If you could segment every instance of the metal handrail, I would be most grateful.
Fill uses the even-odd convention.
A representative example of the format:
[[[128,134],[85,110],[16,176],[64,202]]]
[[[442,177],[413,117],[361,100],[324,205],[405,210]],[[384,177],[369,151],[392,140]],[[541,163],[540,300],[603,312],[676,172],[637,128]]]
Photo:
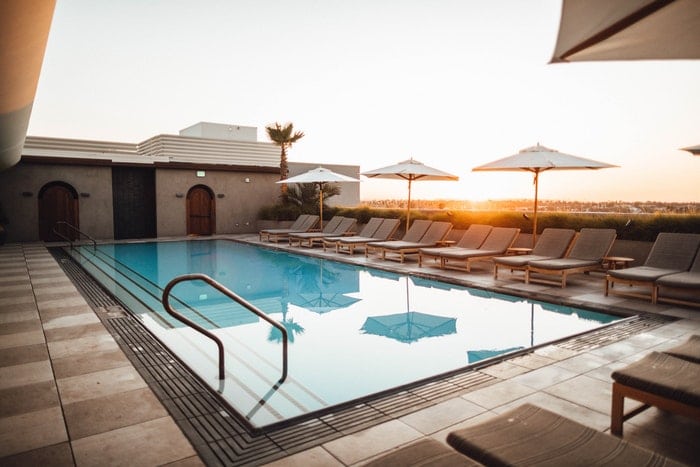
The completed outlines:
[[[73,249],[73,240],[65,236],[61,233],[56,230],[59,225],[64,225],[68,227],[79,234],[79,239],[81,235],[89,239],[92,243],[94,251],[96,248],[96,240],[73,225],[65,221],[57,221],[52,228],[52,232],[57,236],[68,242],[69,242],[70,248]]]
[[[188,274],[179,276],[171,280],[166,286],[163,292],[162,300],[165,311],[175,318],[211,339],[217,344],[219,360],[219,380],[225,379],[224,362],[224,347],[222,341],[215,335],[173,309],[169,302],[169,296],[173,287],[180,282],[194,280],[200,280],[208,284],[235,301],[273,326],[281,331],[283,339],[283,364],[282,375],[278,383],[282,382],[287,378],[288,344],[288,334],[286,329],[283,325],[276,321],[235,293],[205,274]]]

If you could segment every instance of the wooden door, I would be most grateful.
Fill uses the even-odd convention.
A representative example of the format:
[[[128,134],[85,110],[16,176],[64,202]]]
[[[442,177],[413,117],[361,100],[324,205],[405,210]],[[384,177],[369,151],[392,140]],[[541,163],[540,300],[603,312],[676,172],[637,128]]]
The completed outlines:
[[[78,202],[78,194],[70,185],[60,182],[53,182],[44,186],[41,190],[38,197],[39,225],[39,236],[42,241],[63,241],[66,239],[53,233],[54,226],[63,237],[73,240],[78,238],[76,231],[64,225],[55,226],[57,222],[62,221],[66,222],[79,229]]]
[[[215,206],[213,193],[207,186],[199,185],[191,188],[187,195],[187,235],[210,235],[215,233]]]

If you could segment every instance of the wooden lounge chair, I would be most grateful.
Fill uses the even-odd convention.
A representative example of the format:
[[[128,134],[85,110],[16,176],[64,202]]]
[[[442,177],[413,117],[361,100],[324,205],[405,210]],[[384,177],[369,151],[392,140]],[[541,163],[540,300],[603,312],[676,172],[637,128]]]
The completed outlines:
[[[700,364],[665,353],[653,351],[640,360],[612,373],[613,384],[612,389],[611,432],[616,435],[621,436],[623,431],[623,422],[652,406],[700,421],[700,387],[698,383],[700,379]],[[624,398],[629,398],[643,403],[643,405],[627,413],[624,410]]]
[[[440,258],[440,256],[445,250],[445,248],[457,248],[476,249],[480,247],[488,236],[492,229],[492,227],[488,225],[476,224],[471,224],[457,242],[453,246],[421,248],[419,251],[419,267],[422,267],[423,258]]]
[[[463,269],[470,273],[472,262],[488,260],[496,256],[504,255],[507,250],[514,242],[520,232],[520,228],[498,227],[494,227],[489,234],[480,247],[475,249],[461,248],[446,248],[440,255],[440,268]]]
[[[347,253],[353,255],[356,248],[362,248],[366,249],[368,243],[391,240],[400,225],[400,219],[386,218],[372,236],[366,237],[361,235],[341,238],[336,242],[336,253]]]
[[[299,216],[295,222],[289,228],[269,229],[261,230],[259,233],[260,242],[264,240],[278,242],[280,239],[287,238],[290,233],[294,233],[307,232],[314,228],[318,222],[320,216],[305,214]]]
[[[682,464],[606,433],[601,432],[572,420],[532,404],[527,403],[507,411],[479,424],[451,432],[447,436],[447,443],[463,454],[487,466],[594,466],[598,465],[619,466],[676,466]]]
[[[450,432],[447,437],[447,443],[453,450],[436,440],[428,438],[390,452],[365,464],[372,467],[389,466],[430,466],[434,467],[463,466],[526,466],[530,467],[579,466],[584,467],[601,465],[620,467],[636,466],[675,467],[683,464],[606,433],[594,429],[530,403],[525,404],[502,413],[478,424]]]
[[[436,245],[446,237],[452,228],[451,222],[433,221],[423,236],[417,241],[413,241],[400,240],[381,242],[375,242],[368,244],[365,250],[367,257],[369,250],[378,250],[382,259],[395,259],[395,257],[387,257],[387,253],[397,254],[400,262],[403,263],[406,255],[413,254],[417,254],[421,248],[432,247]]]
[[[700,248],[694,261],[688,271],[665,275],[656,280],[657,294],[657,301],[667,302],[693,306],[700,306]],[[668,292],[676,293],[672,296]]]
[[[405,233],[401,240],[389,240],[368,242],[365,246],[365,257],[368,257],[369,253],[372,248],[372,245],[377,245],[377,248],[381,248],[383,244],[398,242],[400,241],[409,243],[414,243],[419,241],[427,231],[432,223],[430,220],[416,219],[411,225]]]
[[[530,261],[525,271],[525,283],[536,282],[561,285],[562,289],[566,287],[568,275],[579,273],[584,273],[601,268],[602,261],[611,249],[617,234],[614,229],[582,228],[574,240],[574,244],[566,257],[546,260]],[[545,276],[559,276],[559,281],[544,278],[532,277],[533,273]]]
[[[617,289],[613,293],[646,298],[650,298],[652,303],[657,303],[658,289],[657,281],[664,276],[679,273],[688,272],[700,247],[700,234],[680,233],[659,233],[643,265],[624,269],[610,270],[606,273],[605,290],[605,296],[614,291],[612,289],[615,283],[646,287],[650,289],[650,296],[629,290],[621,291]],[[683,283],[682,278],[677,284]]]
[[[367,237],[371,238],[375,233],[382,223],[384,219],[379,217],[373,217],[365,224],[360,232],[356,235],[351,235],[354,237]],[[324,252],[329,247],[335,247],[337,242],[341,239],[346,238],[346,235],[340,235],[342,236],[328,237],[324,237],[322,241]]]
[[[345,217],[340,217],[339,221],[329,228],[324,228],[324,230],[320,232],[307,232],[294,234],[290,234],[288,238],[290,247],[296,244],[301,247],[304,246],[313,247],[315,243],[322,243],[323,237],[336,237],[342,235],[350,234],[354,228],[357,222],[355,218]],[[328,224],[333,222],[334,217]]]
[[[525,271],[529,262],[540,260],[562,258],[570,247],[576,233],[574,229],[545,228],[538,238],[536,243],[530,254],[493,257],[494,267],[494,279],[498,279],[498,273],[499,267],[509,268],[512,273],[515,270]]]

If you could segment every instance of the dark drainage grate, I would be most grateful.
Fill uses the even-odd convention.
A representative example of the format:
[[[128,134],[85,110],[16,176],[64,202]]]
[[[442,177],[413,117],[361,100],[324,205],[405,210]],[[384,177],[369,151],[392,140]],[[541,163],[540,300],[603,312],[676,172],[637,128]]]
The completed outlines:
[[[261,433],[251,433],[228,406],[224,403],[166,348],[142,326],[138,319],[120,307],[119,303],[61,250],[51,249],[52,253],[64,270],[94,309],[102,308],[103,312],[98,315],[132,363],[147,382],[176,421],[207,465],[260,465],[399,417],[444,400],[497,382],[498,378],[473,370],[468,370],[395,393],[368,399],[355,405],[338,409],[320,416]],[[668,323],[673,319],[659,316],[639,316],[603,329],[558,343],[560,347],[581,351],[608,344]]]
[[[614,325],[607,327],[558,343],[557,346],[576,351],[585,351],[613,343],[669,323],[676,320],[675,318],[656,315],[639,315],[623,321]]]

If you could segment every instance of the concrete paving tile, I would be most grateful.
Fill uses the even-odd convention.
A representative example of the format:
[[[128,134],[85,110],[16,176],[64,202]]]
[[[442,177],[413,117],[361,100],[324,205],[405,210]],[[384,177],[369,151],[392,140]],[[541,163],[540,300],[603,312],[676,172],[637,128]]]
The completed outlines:
[[[13,467],[36,466],[46,467],[73,466],[74,462],[71,448],[69,442],[64,442],[52,445],[27,451],[14,455],[0,458],[0,465],[7,467]]]
[[[592,354],[611,361],[618,360],[627,356],[636,354],[640,352],[640,348],[630,344],[625,341],[618,342],[589,351]]]
[[[50,361],[46,360],[11,366],[0,367],[0,389],[5,389],[45,381],[53,380],[53,374]]]
[[[598,379],[605,382],[611,383],[612,381],[611,376],[612,372],[627,365],[627,363],[622,361],[615,361],[594,369],[585,373],[587,376]]]
[[[509,360],[510,363],[524,367],[532,370],[540,368],[551,364],[556,361],[541,355],[531,353],[518,357]]]
[[[0,336],[5,335],[26,332],[36,331],[42,329],[41,322],[39,319],[29,320],[6,323],[0,323]]]
[[[11,285],[0,283],[0,296],[5,297],[11,297],[27,295],[33,295],[33,290],[31,285],[28,281],[24,281],[20,283],[15,283]]]
[[[568,359],[579,354],[579,352],[554,345],[550,345],[535,350],[534,354],[545,357],[545,358],[556,361]]]
[[[4,349],[0,349],[0,367],[11,366],[40,361],[43,360],[49,360],[48,350],[45,344],[34,344],[32,345],[21,346],[17,347]]]
[[[137,465],[163,465],[191,457],[196,454],[192,446],[182,433],[173,420],[168,417],[157,419],[79,439],[71,442],[77,465],[103,465],[131,467]]]
[[[25,332],[5,335],[0,340],[0,349],[6,349],[36,344],[40,344],[45,342],[44,333],[40,330],[36,331]]]
[[[203,467],[206,465],[198,455],[193,455],[193,456],[185,458],[165,464],[168,467]]]
[[[610,410],[612,397],[612,384],[586,375],[580,375],[566,381],[556,384],[545,389],[544,392],[548,393],[560,398],[605,414],[610,414]]]
[[[504,361],[497,364],[489,366],[479,369],[480,372],[496,377],[500,379],[507,379],[517,375],[525,373],[530,371],[530,369],[511,363],[508,361]]]
[[[45,334],[47,342],[53,342],[70,339],[74,339],[105,334],[110,335],[100,321],[83,325],[60,327],[46,329]]]
[[[490,386],[463,394],[461,397],[487,409],[492,409],[499,406],[510,403],[535,392],[535,389],[518,383],[513,381],[503,381]]]
[[[104,331],[100,333],[96,333],[79,338],[62,340],[52,342],[48,342],[48,348],[52,359],[64,358],[82,353],[89,353],[100,351],[114,350],[118,348],[118,344],[114,340],[108,332]]]
[[[16,415],[26,412],[30,412],[60,405],[58,394],[54,380],[49,380],[41,382],[13,387],[5,389],[0,389],[0,418]]]
[[[81,296],[77,296],[73,294],[70,294],[64,297],[52,299],[46,299],[46,297],[37,297],[37,306],[41,312],[48,309],[57,308],[63,308],[72,306],[76,306],[87,305],[84,298]]]
[[[315,447],[313,448],[264,465],[270,467],[342,467],[344,464],[340,462],[327,451],[321,447]]]
[[[61,409],[60,407],[52,407],[46,409],[0,418],[0,457],[8,456],[35,449],[68,441],[67,435]]]
[[[130,361],[118,347],[110,350],[100,350],[89,353],[80,353],[52,360],[55,377],[59,379],[91,373],[98,371],[127,366],[131,366]]]
[[[428,435],[436,432],[454,424],[484,412],[484,408],[477,405],[461,397],[456,397],[402,417],[399,420],[412,427],[424,434]]]
[[[554,365],[576,373],[585,373],[594,369],[599,368],[611,362],[610,361],[598,356],[588,353],[584,353],[568,359],[557,362]]]
[[[343,463],[347,465],[355,463],[402,445],[418,439],[423,436],[420,432],[397,420],[393,420],[324,444],[324,448]]]
[[[147,386],[145,382],[133,367],[121,367],[117,368],[71,377],[58,379],[56,380],[63,405],[101,397],[113,394],[143,388]]]
[[[17,305],[29,303],[35,303],[34,295],[31,293],[23,293],[22,295],[16,296],[4,297],[0,297],[0,305],[5,309],[10,310],[12,306]]]
[[[59,273],[45,277],[32,277],[31,280],[32,286],[36,289],[40,289],[44,287],[51,287],[56,284],[69,283],[73,284],[68,277],[64,273],[58,274]]]
[[[4,309],[0,306],[0,323],[8,323],[28,320],[39,319],[39,314],[34,302],[30,303],[27,303],[20,306],[9,306]]]
[[[57,285],[54,281],[54,285],[41,287],[35,287],[34,292],[36,295],[38,300],[44,297],[52,295],[56,295],[58,296],[68,294],[78,294],[79,292],[71,282],[65,282]]]
[[[106,396],[63,405],[65,419],[71,439],[77,439],[131,425],[168,416],[168,413],[148,387],[129,391],[116,393]]]
[[[540,390],[562,381],[570,379],[576,376],[578,374],[553,365],[550,365],[515,377],[510,380],[511,381]]]
[[[100,323],[99,318],[91,311],[85,311],[74,314],[68,314],[48,319],[44,318],[44,313],[42,313],[42,319],[44,330],[50,330],[63,327],[69,327],[89,324],[92,323]]]

